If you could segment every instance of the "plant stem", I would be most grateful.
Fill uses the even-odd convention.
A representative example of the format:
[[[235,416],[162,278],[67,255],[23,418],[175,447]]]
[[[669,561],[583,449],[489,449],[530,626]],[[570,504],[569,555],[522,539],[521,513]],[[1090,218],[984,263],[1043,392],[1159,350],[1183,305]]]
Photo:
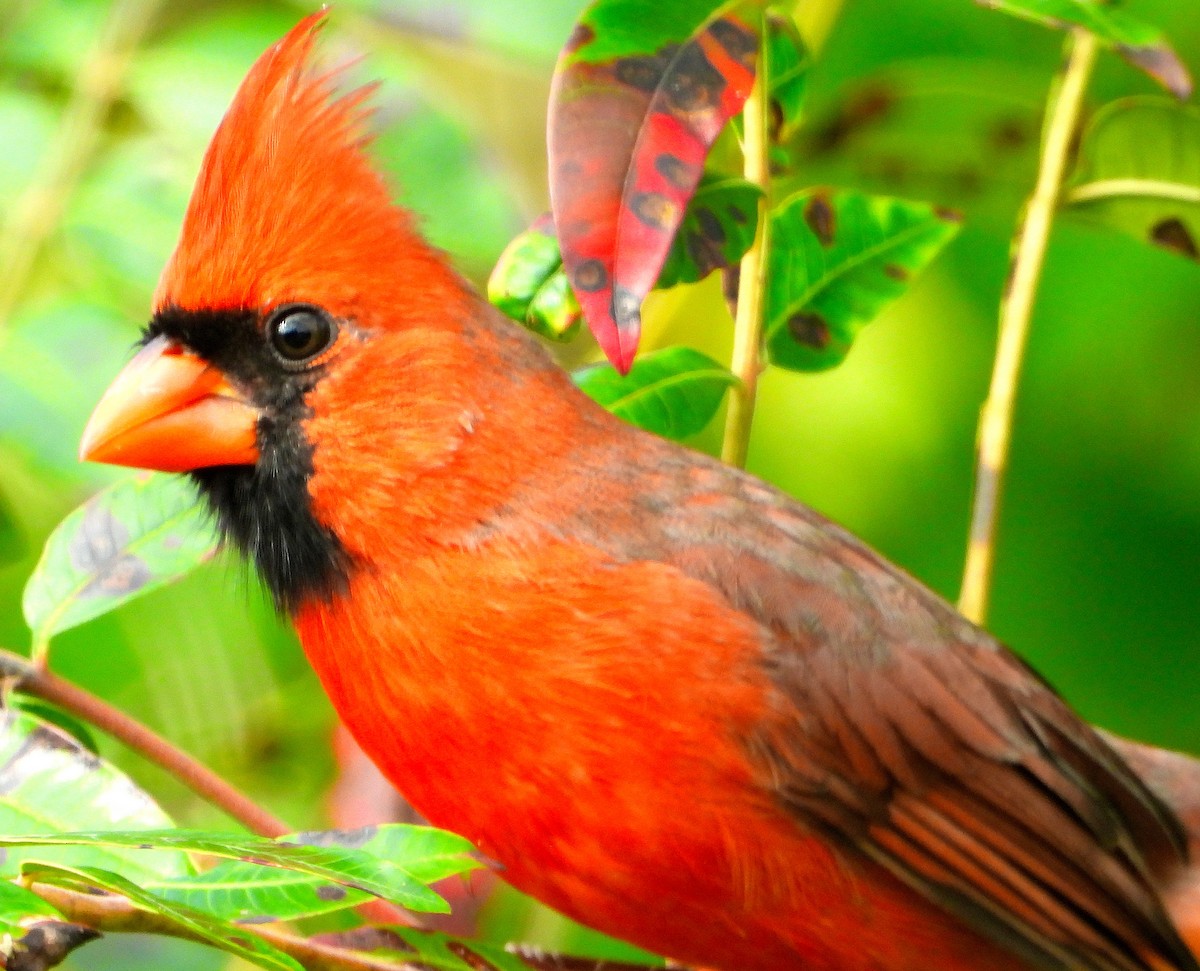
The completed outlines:
[[[260,807],[247,796],[201,763],[134,719],[81,688],[12,652],[0,650],[0,677],[13,682],[23,691],[59,706],[84,721],[99,728],[169,773],[206,801],[222,810],[258,835],[273,837],[295,831],[292,827]]]
[[[732,388],[728,406],[721,459],[734,466],[745,467],[755,405],[758,379],[761,371],[761,347],[769,238],[769,194],[770,182],[769,159],[769,86],[765,53],[760,51],[756,81],[743,110],[744,172],[746,179],[763,189],[758,204],[758,220],[755,239],[740,263],[737,306],[731,367],[741,384]]]
[[[978,441],[978,455],[970,536],[959,607],[965,616],[981,625],[986,619],[993,568],[998,511],[1009,454],[1015,399],[1030,323],[1054,217],[1078,127],[1085,94],[1098,50],[1097,39],[1089,32],[1074,29],[1068,37],[1066,61],[1049,98],[1038,178],[1014,241],[1008,289],[1001,303],[999,339],[989,394],[981,413]]]
[[[146,933],[191,940],[211,945],[211,940],[190,932],[176,921],[140,907],[120,895],[88,893],[45,883],[34,883],[30,889],[61,912],[70,922],[104,933]],[[308,971],[395,971],[402,966],[395,962],[348,950],[327,946],[287,932],[278,925],[261,925],[239,924],[239,931],[257,936],[293,958]]]
[[[190,932],[176,921],[141,908],[120,895],[88,893],[45,883],[34,883],[29,889],[60,911],[69,922],[100,932],[150,933],[211,943],[208,939]],[[246,924],[238,924],[238,932],[255,935],[293,958],[308,971],[401,971],[414,967],[402,957],[386,958],[291,934],[279,924]],[[558,971],[601,971],[618,968],[622,971],[653,971],[648,967],[589,958],[572,958],[518,948],[516,955],[519,961],[535,971],[554,969]],[[42,923],[64,927],[54,920]]]
[[[0,330],[7,322],[24,291],[44,243],[59,223],[67,204],[98,145],[108,111],[120,93],[121,84],[133,54],[160,7],[162,0],[118,0],[113,6],[102,33],[78,72],[74,88],[57,133],[35,178],[25,190],[0,232]]]

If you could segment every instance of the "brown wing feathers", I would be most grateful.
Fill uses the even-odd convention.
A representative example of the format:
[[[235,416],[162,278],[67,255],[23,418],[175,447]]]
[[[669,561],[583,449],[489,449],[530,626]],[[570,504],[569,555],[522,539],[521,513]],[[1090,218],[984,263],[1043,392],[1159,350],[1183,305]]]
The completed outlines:
[[[702,506],[679,501],[664,523],[669,559],[686,573],[712,584],[736,607],[755,617],[763,627],[764,667],[778,694],[774,713],[747,747],[778,801],[802,823],[835,835],[1041,968],[1146,971],[1156,964],[1194,971],[1200,969],[1165,912],[1158,891],[1186,863],[1187,851],[1180,823],[1091,728],[1081,721],[1033,671],[945,603],[839,528],[761,484],[716,464],[701,472],[689,465],[689,488],[707,496]],[[713,522],[736,525],[713,538]]]
[[[770,672],[790,704],[753,748],[769,754],[771,783],[780,801],[804,822],[835,834],[922,891],[1043,966],[1143,971],[1154,954],[1183,969],[1196,966],[1162,907],[1155,885],[1185,858],[1179,825],[1096,735],[1006,653],[989,644],[894,645],[886,662],[874,650],[868,663],[857,662],[853,650],[785,644],[775,648],[787,658]]]

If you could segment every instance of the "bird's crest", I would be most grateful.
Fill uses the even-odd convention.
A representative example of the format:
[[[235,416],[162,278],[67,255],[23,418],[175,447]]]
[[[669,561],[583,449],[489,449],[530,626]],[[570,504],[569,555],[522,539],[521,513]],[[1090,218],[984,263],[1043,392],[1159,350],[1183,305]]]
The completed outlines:
[[[254,63],[209,145],[187,210],[177,247],[163,272],[155,298],[156,310],[170,305],[187,309],[265,308],[294,300],[320,303],[335,312],[355,317],[367,294],[376,305],[403,298],[400,281],[450,275],[439,257],[416,236],[406,213],[392,204],[390,190],[367,156],[367,102],[374,84],[338,96],[334,90],[338,71],[319,73],[312,65],[314,41],[327,13],[323,10],[305,18]]]

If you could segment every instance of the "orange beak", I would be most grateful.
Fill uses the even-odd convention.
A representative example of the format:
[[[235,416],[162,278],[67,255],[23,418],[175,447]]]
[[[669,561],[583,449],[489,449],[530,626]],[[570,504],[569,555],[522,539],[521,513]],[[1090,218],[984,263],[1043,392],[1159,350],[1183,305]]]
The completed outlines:
[[[260,412],[235,390],[220,371],[161,335],[140,350],[113,382],[94,410],[81,440],[80,455],[82,460],[179,473],[208,466],[250,464],[257,462],[256,427]]]

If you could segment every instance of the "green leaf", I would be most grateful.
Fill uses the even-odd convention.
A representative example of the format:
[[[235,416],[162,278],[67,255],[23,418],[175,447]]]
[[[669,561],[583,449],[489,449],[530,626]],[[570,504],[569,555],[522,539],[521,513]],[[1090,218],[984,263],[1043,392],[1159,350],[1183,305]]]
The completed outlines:
[[[548,213],[537,219],[530,228],[513,239],[502,253],[489,278],[487,289],[488,300],[505,314],[541,336],[558,341],[569,341],[577,334],[582,315],[578,302],[562,270],[562,260],[552,220]]]
[[[355,830],[326,830],[301,833],[289,838],[304,845],[321,846],[345,846],[357,849],[398,866],[416,880],[428,884],[479,868],[480,864],[470,841],[454,833],[428,826],[395,823],[363,827]]]
[[[912,277],[930,262],[958,230],[958,216],[928,205],[846,191],[815,189],[795,194],[772,214],[770,241],[765,336],[770,363],[792,370],[810,371],[831,368],[844,360],[858,331],[905,291]]]
[[[288,921],[340,911],[374,899],[372,895],[346,887],[338,882],[316,878],[299,872],[238,861],[224,861],[213,868],[194,875],[144,883],[144,888],[162,898],[212,915],[223,920],[269,919],[273,921]]]
[[[761,188],[744,179],[715,173],[706,173],[688,204],[687,211],[673,242],[656,286],[664,289],[678,284],[698,282],[713,271],[736,264],[753,243],[758,221],[758,202],[762,195]]]
[[[148,883],[144,886],[160,896],[230,920],[270,915],[274,920],[291,920],[338,911],[371,900],[371,895],[325,879],[318,879],[306,874],[239,861],[227,861],[198,875]],[[392,824],[347,833],[335,832],[306,833],[288,838],[307,845],[349,845],[396,865],[413,878],[426,884],[475,869],[481,864],[468,855],[473,851],[468,841],[453,834],[427,827]]]
[[[1073,211],[1194,260],[1200,260],[1200,110],[1160,98],[1131,98],[1111,103],[1098,112],[1084,136],[1073,184],[1066,197]]]
[[[443,971],[529,971],[530,965],[501,947],[476,941],[462,941],[440,933],[400,927],[370,926],[339,933],[320,935],[315,941],[324,945],[386,961],[396,961],[398,966],[427,968]]]
[[[184,936],[193,937],[259,966],[280,971],[303,971],[302,966],[289,956],[244,929],[188,907],[162,899],[122,875],[101,868],[70,864],[54,865],[32,862],[22,867],[22,875],[27,879],[77,890],[95,888],[123,896],[140,908],[156,915],[165,924],[171,925]]]
[[[188,851],[287,869],[365,892],[413,910],[444,913],[449,909],[444,900],[397,865],[361,850],[332,843],[328,846],[306,845],[292,841],[301,837],[282,837],[278,840],[235,834],[180,830],[79,832],[54,835],[0,836],[0,846],[59,846],[114,847],[125,849]]]
[[[52,636],[112,610],[132,599],[178,579],[212,556],[218,543],[211,521],[199,503],[193,485],[183,476],[141,473],[109,486],[67,516],[51,535],[24,592],[23,609],[36,645],[46,645]]]
[[[847,185],[874,195],[926,198],[969,208],[974,222],[1010,225],[1013,212],[1028,194],[1031,178],[1037,167],[1041,118],[1037,108],[1045,99],[1044,82],[1018,64],[981,59],[978,55],[890,63],[839,89],[833,97],[814,102],[806,112],[799,133],[788,143],[804,179],[795,188],[819,185]]]
[[[975,0],[981,5],[1044,25],[1059,29],[1081,27],[1095,35],[1100,41],[1113,48],[1132,65],[1150,76],[1179,98],[1188,98],[1192,90],[1192,81],[1188,71],[1158,29],[1131,16],[1114,3],[1110,4],[1101,0]]]
[[[18,690],[8,696],[5,702],[8,708],[25,713],[31,717],[54,726],[69,735],[84,749],[93,754],[98,754],[99,750],[91,731],[87,725],[65,711],[39,698],[23,694]]]
[[[15,937],[19,936],[24,926],[33,921],[44,920],[63,920],[63,916],[59,911],[34,893],[8,880],[0,880],[0,934],[10,934]]]
[[[586,10],[560,58],[554,76],[548,122],[551,194],[564,267],[589,326],[610,361],[625,373],[637,350],[641,325],[641,303],[657,281],[673,239],[702,174],[710,148],[730,118],[740,111],[753,83],[763,17],[759,0],[664,0],[649,5],[640,0],[598,0]]]
[[[86,749],[64,731],[11,708],[0,713],[0,831],[9,841],[7,846],[17,846],[23,837],[106,827],[125,830],[152,830],[172,825],[166,814],[122,773]],[[181,853],[141,854],[123,847],[99,844],[67,851],[53,848],[12,849],[0,856],[0,876],[16,875],[20,864],[27,859],[61,860],[116,869],[139,881],[182,876],[191,872],[185,856]]]
[[[15,516],[4,495],[0,491],[0,565],[16,559],[22,555],[25,545]]]
[[[810,54],[793,18],[777,12],[768,14],[766,38],[764,47],[772,113],[771,124],[771,140],[777,143],[789,137],[799,120],[807,91],[809,73],[812,63]]]
[[[617,416],[637,426],[668,438],[679,440],[700,432],[716,413],[727,388],[737,384],[737,378],[719,363],[690,347],[676,346],[645,355],[636,360],[627,375],[621,375],[609,364],[594,365],[576,371],[573,376],[576,383],[584,392]]]

